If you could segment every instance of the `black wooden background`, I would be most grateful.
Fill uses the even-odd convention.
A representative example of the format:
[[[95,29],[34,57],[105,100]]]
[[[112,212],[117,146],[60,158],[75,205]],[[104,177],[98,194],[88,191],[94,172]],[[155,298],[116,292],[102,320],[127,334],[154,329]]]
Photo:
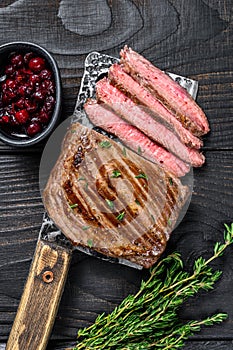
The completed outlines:
[[[181,252],[187,266],[191,266],[193,260],[201,254],[208,256],[216,240],[222,239],[223,223],[233,222],[233,45],[233,0],[49,0],[45,1],[31,0],[1,0],[0,5],[0,44],[17,40],[32,41],[42,45],[52,53],[57,61],[61,71],[63,87],[63,119],[72,114],[80,84],[85,56],[94,50],[117,56],[121,47],[126,43],[141,53],[161,68],[198,80],[200,88],[197,100],[206,113],[210,122],[211,132],[204,138],[206,161],[205,167],[194,170],[194,190],[190,206],[183,221],[173,234],[168,249],[175,249]],[[38,186],[38,174],[41,152],[44,146],[22,150],[17,150],[0,143],[0,350],[4,349],[26,279],[43,215],[43,207]],[[74,344],[77,331],[80,327],[89,325],[99,313],[111,311],[127,294],[136,292],[141,280],[143,273],[126,267],[110,264],[75,252],[49,346],[48,350],[63,349]],[[188,302],[181,310],[180,317],[184,320],[204,317],[219,311],[228,312],[230,318],[222,325],[204,329],[186,343],[185,349],[233,350],[233,256],[231,248],[214,266],[223,270],[224,274],[212,292],[201,294]]]

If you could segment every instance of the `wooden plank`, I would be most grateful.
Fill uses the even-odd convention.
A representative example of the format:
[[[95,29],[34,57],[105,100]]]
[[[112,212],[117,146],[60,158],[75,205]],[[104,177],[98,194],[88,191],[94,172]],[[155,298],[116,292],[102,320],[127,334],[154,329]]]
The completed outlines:
[[[232,6],[232,0],[224,0],[220,3],[209,1],[187,0],[183,2],[176,0],[170,2],[162,0],[154,1],[135,1],[122,0],[120,6],[117,0],[101,1],[79,1],[79,3],[69,0],[60,3],[49,0],[38,9],[38,2],[31,0],[29,5],[25,0],[8,6],[10,2],[6,1],[0,8],[0,30],[5,34],[0,40],[0,44],[12,40],[23,40],[34,41],[46,47],[55,57],[61,70],[63,86],[63,118],[67,117],[72,114],[82,75],[85,56],[91,51],[95,50],[118,56],[120,48],[126,43],[142,53],[162,69],[193,78],[199,81],[200,87],[197,101],[205,111],[210,121],[211,133],[205,137],[205,147],[209,149],[223,149],[232,147],[232,137],[230,131],[233,126],[233,119],[232,84],[233,72],[231,66],[233,48],[230,44],[233,33],[232,18],[229,14]],[[109,10],[112,10],[112,21],[110,26],[104,29],[103,23],[108,23],[97,18],[108,18]],[[88,13],[92,14],[94,8],[98,9],[95,22],[91,16],[89,21],[84,21]],[[0,152],[11,151],[13,149],[0,143]],[[86,35],[89,31],[93,35]],[[33,22],[33,30],[30,28]]]
[[[191,266],[195,258],[201,254],[208,256],[215,241],[221,239],[224,222],[232,222],[232,187],[233,147],[232,62],[233,48],[231,43],[233,34],[232,17],[232,0],[185,0],[158,1],[126,0],[93,0],[76,2],[72,0],[56,1],[49,0],[41,5],[37,0],[21,1],[3,0],[0,5],[0,29],[4,34],[0,40],[0,44],[12,40],[30,40],[38,43],[50,50],[54,55],[61,70],[63,86],[63,118],[68,117],[73,111],[82,75],[84,60],[87,53],[93,50],[101,51],[113,55],[118,55],[121,47],[126,43],[143,54],[161,68],[198,80],[200,86],[197,101],[207,114],[211,127],[211,133],[204,138],[207,163],[203,168],[194,170],[194,192],[189,209],[181,225],[176,229],[166,251],[176,249],[181,251],[187,266]],[[38,170],[41,151],[44,145],[21,151],[0,144],[0,282],[0,340],[5,342],[9,333],[26,279],[34,250],[43,212],[43,208],[38,185]],[[66,349],[73,344],[78,328],[90,324],[101,311],[109,312],[129,293],[135,293],[140,283],[142,273],[125,267],[112,265],[78,253],[73,258],[65,291],[58,314],[49,350]],[[232,288],[232,255],[229,250],[213,267],[223,269],[223,276],[212,293],[203,293],[198,297],[191,300],[182,308],[180,315],[183,320],[199,317],[218,311],[227,311],[230,317],[223,325],[206,328],[186,344],[185,349],[232,350],[233,297],[229,292]],[[56,339],[68,338],[72,341],[57,343]],[[0,350],[6,348],[2,342]]]

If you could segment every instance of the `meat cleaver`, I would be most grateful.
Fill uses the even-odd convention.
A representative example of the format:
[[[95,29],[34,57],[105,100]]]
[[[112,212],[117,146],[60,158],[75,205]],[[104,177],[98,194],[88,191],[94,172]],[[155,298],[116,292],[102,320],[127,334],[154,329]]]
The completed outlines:
[[[77,246],[72,246],[71,242],[63,235],[45,212],[34,255],[27,280],[9,338],[7,343],[6,350],[45,350],[47,345],[52,329],[64,287],[71,259],[73,249],[77,249],[89,254],[96,256],[111,262],[116,262],[133,267],[140,268],[138,265],[131,263],[127,260],[107,257],[95,252],[90,249]],[[93,127],[83,111],[83,106],[86,100],[94,95],[96,81],[106,74],[110,66],[114,63],[118,62],[118,59],[96,52],[92,52],[87,57],[85,61],[85,69],[77,101],[73,115],[66,122],[68,128],[69,123],[79,122],[88,127]],[[40,172],[40,183],[42,188],[45,186],[48,169],[58,156],[60,151],[59,145],[55,146],[53,141],[49,140],[44,153],[47,155],[46,149],[50,147],[57,150],[58,154],[53,154],[54,159],[46,163],[46,156],[42,157],[42,163],[46,170]],[[198,85],[196,81],[169,73],[169,75],[188,91],[194,98],[196,97]],[[56,140],[60,138],[59,142],[62,141],[63,133],[61,132]]]

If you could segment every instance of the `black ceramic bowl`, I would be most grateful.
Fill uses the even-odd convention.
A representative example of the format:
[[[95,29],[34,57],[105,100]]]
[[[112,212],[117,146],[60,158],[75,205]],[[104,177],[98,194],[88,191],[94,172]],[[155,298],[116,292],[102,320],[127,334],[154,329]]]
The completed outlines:
[[[46,62],[47,67],[52,71],[55,84],[55,104],[53,108],[53,112],[49,120],[49,123],[43,128],[41,132],[31,137],[22,135],[15,135],[5,132],[0,125],[0,140],[12,146],[19,147],[23,147],[30,146],[34,145],[43,140],[46,139],[56,126],[58,123],[61,113],[61,80],[59,70],[56,62],[52,56],[47,50],[40,46],[36,44],[28,42],[11,42],[0,46],[0,77],[4,76],[4,68],[6,65],[9,58],[9,55],[15,52],[19,52],[25,54],[29,52],[33,52],[37,56],[44,58]]]

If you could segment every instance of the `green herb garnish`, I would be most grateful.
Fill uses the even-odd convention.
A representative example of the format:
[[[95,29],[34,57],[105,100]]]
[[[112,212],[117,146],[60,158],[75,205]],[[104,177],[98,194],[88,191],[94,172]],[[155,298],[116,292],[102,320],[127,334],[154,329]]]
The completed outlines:
[[[107,140],[103,140],[105,141],[101,141],[100,144],[101,148],[105,148],[108,149],[113,145]]]
[[[140,156],[142,154],[142,150],[140,146],[138,146],[137,152]]]
[[[90,227],[91,226],[83,226],[82,229],[84,231],[88,230]]]
[[[120,213],[116,218],[117,220],[122,221],[124,219],[125,213],[124,211]]]
[[[140,206],[141,206],[141,205],[138,199],[135,199],[135,203]]]
[[[87,180],[83,177],[79,177],[78,180],[78,181],[82,181]]]
[[[117,178],[121,176],[121,172],[120,171],[116,169],[117,170],[113,170],[111,177],[112,178]]]
[[[92,248],[93,246],[93,241],[90,239],[88,239],[87,244],[89,248]]]
[[[73,209],[79,206],[78,205],[77,203],[70,205],[70,208]]]
[[[127,148],[123,147],[122,152],[123,156],[126,157],[127,155],[126,149]]]
[[[139,178],[148,179],[147,175],[143,173],[139,173],[141,174],[135,176],[135,178]]]
[[[155,223],[155,218],[153,214],[151,214],[151,218],[153,223]]]
[[[169,178],[169,182],[172,187],[173,184],[173,179],[171,178]]]
[[[107,204],[108,205],[110,209],[114,209],[114,202],[108,199],[105,199]]]
[[[233,243],[233,223],[229,226],[225,225],[224,242],[215,244],[213,255],[208,259],[201,257],[196,260],[193,266],[193,272],[188,272],[183,266],[183,261],[178,253],[171,254],[161,260],[150,270],[150,276],[146,281],[142,281],[139,291],[134,295],[130,295],[123,300],[120,305],[115,308],[113,312],[107,315],[103,314],[99,315],[94,324],[89,327],[79,330],[78,335],[79,342],[73,350],[87,349],[98,350],[117,349],[115,350],[157,349],[170,350],[182,348],[187,338],[200,330],[202,326],[210,326],[224,321],[227,317],[227,313],[221,313],[215,314],[202,320],[192,320],[188,322],[181,322],[179,319],[179,309],[189,298],[197,294],[198,291],[205,290],[205,291],[212,290],[216,281],[218,281],[222,273],[221,271],[215,271],[209,266],[212,261],[221,256],[227,247]]]

